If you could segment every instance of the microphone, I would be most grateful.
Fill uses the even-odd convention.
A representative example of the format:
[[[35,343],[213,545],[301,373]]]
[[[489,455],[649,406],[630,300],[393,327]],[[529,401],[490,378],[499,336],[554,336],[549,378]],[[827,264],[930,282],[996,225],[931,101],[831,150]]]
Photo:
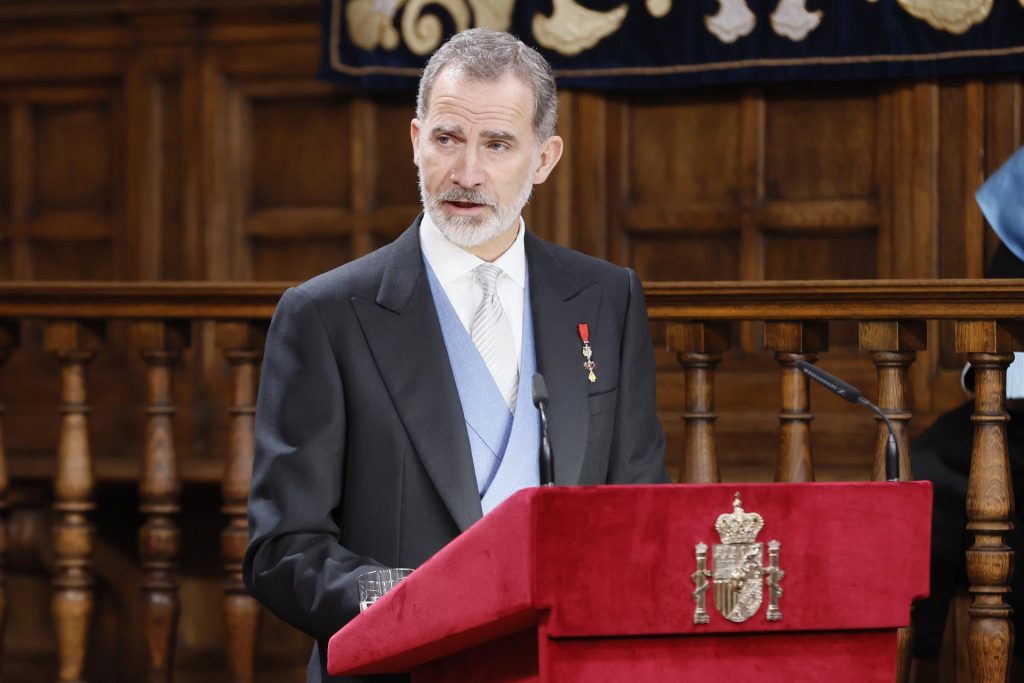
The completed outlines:
[[[540,464],[540,482],[542,486],[554,486],[554,471],[553,458],[549,439],[546,412],[546,408],[548,401],[548,394],[545,381],[541,373],[535,373],[532,378],[533,386],[533,403],[539,410],[541,422],[541,440],[539,456]]]
[[[870,409],[882,418],[887,425],[889,434],[886,443],[885,470],[886,481],[894,482],[899,481],[899,455],[894,426],[888,416],[875,404],[863,396],[859,390],[828,372],[812,364],[802,360],[797,360],[794,365],[806,375],[848,402],[862,405]]]

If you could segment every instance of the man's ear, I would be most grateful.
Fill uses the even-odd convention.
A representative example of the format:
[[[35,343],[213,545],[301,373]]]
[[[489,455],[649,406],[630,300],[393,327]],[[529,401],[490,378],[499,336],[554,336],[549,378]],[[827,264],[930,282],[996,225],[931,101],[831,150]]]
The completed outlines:
[[[410,125],[410,135],[413,151],[413,159],[414,163],[418,168],[419,164],[419,139],[421,131],[421,124],[417,118],[412,118]]]
[[[538,161],[534,176],[534,184],[540,184],[544,182],[557,164],[561,157],[564,149],[564,144],[563,139],[559,136],[555,135],[546,139],[541,145],[538,155]]]

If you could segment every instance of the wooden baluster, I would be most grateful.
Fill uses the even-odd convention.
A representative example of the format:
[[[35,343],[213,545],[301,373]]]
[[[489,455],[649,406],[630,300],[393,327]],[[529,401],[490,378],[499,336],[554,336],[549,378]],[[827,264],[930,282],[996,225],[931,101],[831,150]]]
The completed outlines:
[[[877,370],[878,378],[878,405],[893,423],[899,452],[900,481],[912,481],[909,441],[907,437],[907,427],[912,416],[908,399],[908,374],[919,350],[926,348],[927,333],[925,321],[912,320],[908,321],[862,321],[859,325],[859,348],[868,352]],[[911,670],[913,633],[909,626],[898,631],[897,683],[909,683]],[[880,417],[876,417],[877,423],[877,435],[872,480],[885,481],[885,461],[888,427]]]
[[[89,445],[86,370],[104,336],[103,326],[72,321],[58,321],[47,324],[44,331],[44,346],[59,359],[62,375],[62,415],[54,489],[55,499],[54,549],[56,556],[56,571],[52,604],[58,651],[58,682],[83,682],[83,671],[95,599],[92,576],[89,568],[94,529],[89,517],[95,506],[92,499],[94,486],[93,465]]]
[[[780,321],[765,323],[765,347],[775,352],[775,357],[781,368],[781,400],[779,452],[776,467],[775,480],[782,482],[813,481],[814,477],[810,440],[810,423],[814,416],[810,413],[809,380],[795,365],[797,359],[815,363],[819,351],[828,350],[828,327],[826,322],[814,321]]]
[[[261,323],[237,323],[218,323],[216,332],[217,344],[224,352],[233,369],[233,400],[231,408],[230,444],[223,483],[223,511],[229,520],[221,540],[226,575],[225,592],[225,613],[227,653],[232,679],[235,683],[252,683],[256,634],[262,609],[248,594],[242,581],[241,564],[248,542],[247,501],[250,488],[254,450],[254,420],[258,370],[265,338],[265,328]]]
[[[685,432],[685,449],[683,457],[682,481],[692,483],[712,483],[720,481],[715,442],[715,423],[717,416],[715,409],[715,370],[721,359],[723,351],[730,349],[732,328],[730,323],[685,322],[667,326],[667,344],[669,349],[675,351],[684,369],[685,383],[685,403],[684,410]]]
[[[877,370],[878,380],[878,405],[893,423],[900,455],[900,480],[905,481],[912,480],[909,441],[907,437],[907,427],[912,416],[908,399],[908,375],[910,367],[916,359],[917,352],[926,348],[927,333],[925,321],[911,320],[907,321],[862,321],[859,325],[859,345],[861,350],[868,352]],[[872,479],[877,482],[885,480],[885,455],[888,429],[881,417],[877,417],[877,437]]]
[[[180,531],[176,521],[179,510],[180,481],[178,477],[174,438],[174,370],[180,358],[181,350],[189,345],[190,325],[186,322],[147,322],[132,325],[132,341],[141,351],[147,369],[147,392],[145,448],[139,486],[140,511],[145,521],[139,532],[139,549],[142,569],[141,608],[146,654],[146,680],[155,683],[167,683],[171,677],[176,628],[180,609],[177,568],[180,545]]]
[[[3,648],[7,619],[7,600],[6,571],[9,552],[8,519],[9,501],[9,484],[4,437],[4,417],[6,413],[6,407],[4,403],[3,382],[0,380],[0,677],[3,672]],[[2,370],[13,349],[18,345],[20,328],[16,322],[8,321],[0,321],[0,372]]]
[[[967,499],[967,529],[974,534],[975,543],[967,552],[967,568],[972,600],[969,610],[968,650],[972,681],[976,683],[1003,683],[1009,680],[1011,656],[1014,638],[1010,606],[1006,603],[1013,563],[1013,552],[1005,543],[1004,536],[1011,528],[1009,518],[1013,510],[1013,499],[1005,428],[1010,416],[1005,412],[1006,369],[1013,360],[1012,352],[1022,348],[1019,340],[1024,338],[1017,323],[998,321],[956,321],[956,351],[967,353],[975,372],[975,389],[974,436]]]

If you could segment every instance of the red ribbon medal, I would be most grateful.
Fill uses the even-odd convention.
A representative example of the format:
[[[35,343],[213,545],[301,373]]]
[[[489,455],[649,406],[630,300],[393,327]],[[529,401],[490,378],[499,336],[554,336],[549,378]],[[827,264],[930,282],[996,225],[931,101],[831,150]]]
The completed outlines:
[[[587,323],[578,323],[578,329],[580,338],[583,344],[582,353],[585,359],[583,366],[588,372],[588,378],[590,382],[596,382],[597,378],[593,370],[598,366],[592,359],[593,351],[589,344],[589,328]]]

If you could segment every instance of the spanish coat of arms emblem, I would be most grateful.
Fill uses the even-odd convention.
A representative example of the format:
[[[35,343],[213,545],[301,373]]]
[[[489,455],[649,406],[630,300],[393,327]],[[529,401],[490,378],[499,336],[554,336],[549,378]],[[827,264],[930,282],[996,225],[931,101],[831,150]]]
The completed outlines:
[[[721,615],[730,621],[740,623],[755,615],[762,605],[765,583],[768,587],[769,599],[765,618],[771,622],[783,618],[778,604],[783,591],[779,584],[785,573],[779,566],[780,543],[775,539],[768,543],[768,564],[764,563],[764,544],[755,539],[765,524],[760,514],[743,510],[740,495],[736,492],[731,513],[718,516],[715,526],[722,542],[712,547],[713,568],[707,566],[707,545],[702,542],[695,546],[697,567],[692,576],[695,587],[693,595],[696,604],[693,619],[695,624],[710,623],[706,602],[706,592],[713,585],[714,604]]]

